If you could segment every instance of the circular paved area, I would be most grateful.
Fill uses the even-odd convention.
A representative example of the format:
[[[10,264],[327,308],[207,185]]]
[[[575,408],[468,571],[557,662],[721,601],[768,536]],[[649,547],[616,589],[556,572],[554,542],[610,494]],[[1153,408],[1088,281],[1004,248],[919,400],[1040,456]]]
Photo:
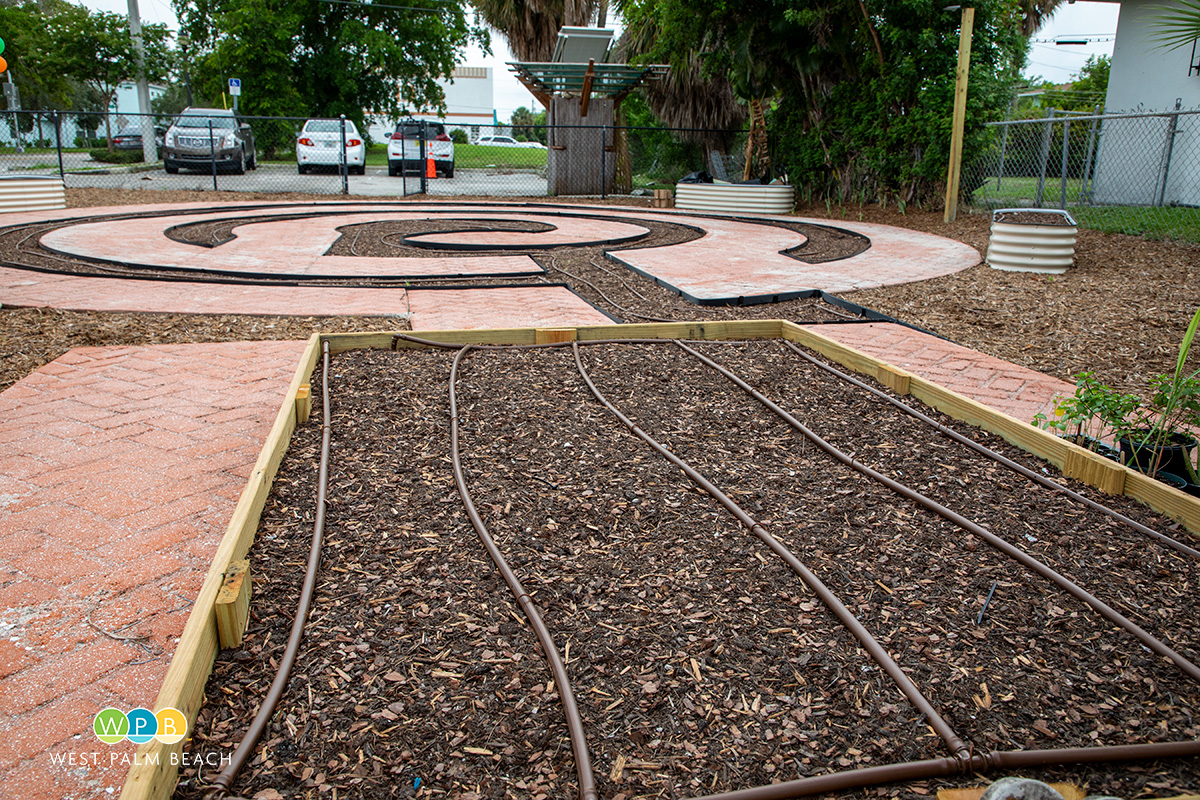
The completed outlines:
[[[630,207],[513,203],[343,203],[183,204],[45,212],[6,216],[4,228],[55,221],[55,228],[35,234],[42,247],[62,257],[97,266],[92,276],[20,269],[19,257],[0,267],[0,301],[16,305],[42,305],[73,309],[205,313],[412,315],[415,328],[608,323],[610,319],[565,287],[541,283],[431,291],[417,287],[305,286],[307,280],[338,278],[391,279],[451,277],[542,277],[538,253],[558,247],[603,247],[607,257],[701,304],[738,304],[788,298],[813,289],[837,292],[917,281],[960,271],[981,261],[975,249],[943,237],[886,226],[853,222],[829,223],[792,217],[736,217]],[[389,220],[418,224],[427,219],[437,227],[404,236],[405,245],[433,250],[428,258],[328,255],[331,247],[358,226]],[[831,233],[860,243],[837,260],[805,259],[810,236]],[[693,232],[689,242],[653,247],[641,241],[650,233],[644,222],[673,225]],[[132,271],[149,269],[178,273],[183,280],[126,280],[102,275],[115,264]],[[210,241],[187,240],[189,228],[222,226],[228,232]],[[185,276],[256,278],[257,285],[189,282]]]

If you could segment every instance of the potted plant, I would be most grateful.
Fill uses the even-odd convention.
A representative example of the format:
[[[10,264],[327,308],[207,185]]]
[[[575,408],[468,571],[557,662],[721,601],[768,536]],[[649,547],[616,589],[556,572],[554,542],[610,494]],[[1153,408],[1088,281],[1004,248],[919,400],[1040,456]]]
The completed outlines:
[[[1062,401],[1055,411],[1056,420],[1048,420],[1040,413],[1034,423],[1054,430],[1082,445],[1102,453],[1103,439],[1110,438],[1120,446],[1120,460],[1137,470],[1155,476],[1165,473],[1164,481],[1177,484],[1172,476],[1183,479],[1194,494],[1200,492],[1200,481],[1193,459],[1197,444],[1196,433],[1200,428],[1200,369],[1188,372],[1186,362],[1200,323],[1200,307],[1191,319],[1179,348],[1174,373],[1156,375],[1150,382],[1151,396],[1148,402],[1135,395],[1122,393],[1097,381],[1091,372],[1078,375],[1075,396]]]

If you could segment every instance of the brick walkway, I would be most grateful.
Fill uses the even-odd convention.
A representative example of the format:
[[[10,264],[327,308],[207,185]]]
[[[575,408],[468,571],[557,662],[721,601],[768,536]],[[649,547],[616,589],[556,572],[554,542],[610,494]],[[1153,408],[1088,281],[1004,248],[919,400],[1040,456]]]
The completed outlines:
[[[103,745],[91,732],[92,719],[102,708],[152,706],[192,602],[280,405],[303,348],[303,342],[248,343],[76,349],[0,394],[0,682],[0,798],[104,797],[119,791],[129,764],[120,761],[133,747]],[[145,647],[102,634],[101,628],[119,636],[145,636]],[[56,765],[54,759],[74,756],[76,764]]]
[[[1023,421],[1031,421],[1038,412],[1050,414],[1054,407],[1054,397],[1074,395],[1074,385],[1046,375],[903,326],[891,323],[863,323],[865,324],[809,326],[816,332],[916,374]]]
[[[634,235],[646,230],[637,220],[650,219],[703,229],[701,238],[675,245],[624,250],[612,246],[613,257],[700,302],[817,289],[835,292],[922,280],[959,271],[980,262],[979,253],[964,244],[934,235],[887,226],[841,221],[835,226],[862,233],[872,240],[868,250],[845,260],[809,265],[780,252],[804,244],[806,236],[791,230],[720,215],[707,217],[635,207],[528,204],[524,206],[329,202],[308,204],[233,205],[198,214],[198,205],[136,207],[135,211],[160,213],[155,217],[89,222],[87,218],[105,213],[130,213],[130,208],[10,215],[0,219],[1,225],[78,216],[81,222],[43,234],[42,242],[60,252],[115,261],[189,269],[211,268],[288,275],[418,275],[495,274],[528,270],[533,263],[528,257],[498,253],[437,258],[357,258],[324,255],[347,226],[370,221],[419,219],[526,220],[552,226],[543,233],[429,233],[425,239],[476,245],[483,240],[505,245],[584,243]],[[323,289],[206,284],[201,287],[150,281],[91,279],[0,269],[0,295],[6,303],[81,309],[193,313],[332,314],[388,315],[406,310],[409,298],[399,289]],[[581,299],[549,287],[528,318],[520,317],[518,305],[495,317],[483,296],[470,297],[471,287],[441,292],[418,303],[423,308],[464,306],[471,309],[470,327],[595,324],[596,317]],[[213,219],[273,217],[281,219],[252,221],[235,229],[235,239],[209,249],[167,238],[167,228]],[[304,213],[332,213],[338,216],[289,219]],[[414,327],[442,326],[414,320]],[[827,226],[827,221],[801,220]]]

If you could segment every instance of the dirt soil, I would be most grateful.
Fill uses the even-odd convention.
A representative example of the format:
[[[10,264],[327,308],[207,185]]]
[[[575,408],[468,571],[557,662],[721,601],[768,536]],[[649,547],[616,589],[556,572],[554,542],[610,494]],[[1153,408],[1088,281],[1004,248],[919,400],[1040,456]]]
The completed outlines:
[[[540,609],[565,659],[586,729],[601,798],[687,797],[854,768],[948,755],[946,747],[803,581],[685,476],[629,433],[587,390],[568,350],[472,353],[457,379],[462,459],[470,492],[492,535]],[[325,556],[307,633],[288,691],[235,791],[244,797],[351,797],[566,798],[577,796],[575,766],[557,691],[533,635],[464,513],[449,463],[448,378],[451,354],[439,350],[340,354],[331,367],[332,450]],[[668,343],[581,348],[584,365],[602,392],[637,424],[714,482],[802,559],[876,636],[956,732],[978,751],[1058,748],[1189,739],[1200,735],[1198,685],[1070,596],[972,536],[830,459],[710,368]],[[954,508],[1092,591],[1193,661],[1200,656],[1198,562],[987,461],[772,343],[697,345],[854,457]],[[320,435],[319,408],[292,440],[251,554],[257,592],[245,646],[219,655],[192,742],[197,752],[229,752],[259,704],[287,638],[311,539]],[[1049,769],[1030,774],[1124,797],[1167,796],[1200,786],[1200,759]],[[985,783],[978,777],[846,792],[839,797],[924,796],[944,785]],[[1103,499],[1164,533],[1175,528],[1127,499]],[[988,434],[965,432],[1035,470],[1045,466]],[[177,797],[200,798],[205,776],[184,773]]]

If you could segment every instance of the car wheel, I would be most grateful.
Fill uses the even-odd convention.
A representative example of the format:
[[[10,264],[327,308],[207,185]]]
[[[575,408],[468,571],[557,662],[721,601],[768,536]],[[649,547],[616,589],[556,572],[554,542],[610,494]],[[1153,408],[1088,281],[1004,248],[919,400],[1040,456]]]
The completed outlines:
[[[248,168],[254,170],[258,169],[257,159],[257,155],[256,151],[252,151],[250,159],[248,163]]]
[[[451,179],[454,177],[454,163],[452,162],[444,169],[444,174],[446,178]]]
[[[301,164],[298,164],[298,173],[302,175],[307,173],[307,171],[305,166]]]
[[[247,163],[244,150],[240,150],[237,156],[237,159],[233,168],[234,175],[244,175],[246,170]]]
[[[396,177],[399,173],[399,168],[395,162],[388,160],[388,173],[389,177]]]
[[[171,174],[178,174],[179,170],[179,166],[168,160],[164,159],[164,169],[166,173]]]
[[[356,174],[361,175],[359,176],[365,175],[365,165],[360,165],[355,168]]]

